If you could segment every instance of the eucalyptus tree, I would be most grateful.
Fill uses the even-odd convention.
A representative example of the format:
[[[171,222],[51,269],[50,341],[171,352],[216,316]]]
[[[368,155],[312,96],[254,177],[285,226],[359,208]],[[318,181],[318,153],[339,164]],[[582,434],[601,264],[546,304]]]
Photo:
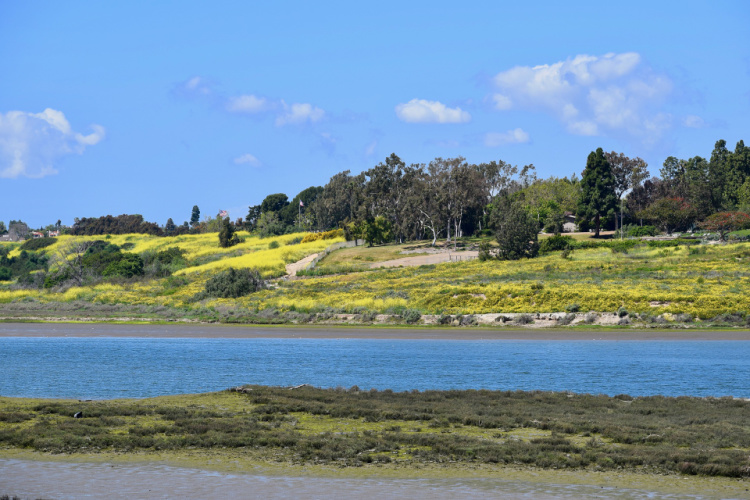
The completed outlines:
[[[315,215],[316,223],[319,229],[329,229],[338,227],[338,223],[346,220],[353,221],[359,218],[362,211],[364,194],[365,174],[351,175],[351,171],[347,170],[334,175],[325,186],[312,205],[312,210]]]
[[[621,153],[612,152],[605,153],[605,157],[611,168],[615,181],[614,188],[614,192],[620,208],[620,227],[623,219],[623,195],[629,190],[631,190],[642,183],[648,176],[647,163],[639,157],[630,158]],[[617,217],[615,223],[615,227],[618,228]]]

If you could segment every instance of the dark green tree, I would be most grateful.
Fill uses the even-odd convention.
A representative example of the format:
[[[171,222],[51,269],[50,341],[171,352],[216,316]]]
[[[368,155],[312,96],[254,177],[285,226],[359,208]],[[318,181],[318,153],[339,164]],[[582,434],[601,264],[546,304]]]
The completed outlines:
[[[497,257],[502,260],[517,260],[523,258],[531,258],[536,256],[539,250],[538,235],[538,223],[533,216],[526,211],[520,201],[514,199],[510,196],[501,195],[494,200],[493,205],[491,224],[495,232],[495,237],[499,246],[497,253]]]
[[[727,178],[726,187],[724,191],[724,207],[737,207],[740,203],[740,197],[742,193],[742,186],[750,176],[750,148],[746,147],[743,140],[739,140],[734,151],[728,156],[726,164],[727,166],[726,170]]]
[[[198,206],[194,205],[193,209],[192,207],[192,212],[190,220],[190,225],[194,228],[197,226],[200,221],[200,210]]]
[[[230,223],[229,217],[225,217],[222,221],[221,229],[219,232],[219,241],[220,247],[227,248],[235,245],[239,243],[240,241],[238,237],[235,233],[235,229],[231,222]]]
[[[276,212],[277,214],[285,207],[289,204],[287,195],[283,193],[277,193],[275,194],[271,194],[265,197],[261,204],[261,213]]]
[[[637,214],[641,218],[648,220],[665,232],[669,234],[676,230],[685,230],[691,227],[697,218],[697,213],[693,206],[686,199],[679,197],[671,197],[659,199]]]
[[[245,218],[244,227],[245,225],[246,230],[251,231],[255,230],[259,219],[261,215],[261,205],[255,205],[253,206],[249,206],[249,211]]]
[[[615,192],[615,180],[612,169],[605,156],[602,148],[598,148],[595,152],[591,152],[588,157],[586,167],[582,174],[581,185],[581,196],[578,203],[577,212],[577,224],[593,224],[595,231],[595,237],[599,237],[602,223],[602,218],[609,219],[615,214],[615,210],[617,198]]]
[[[732,152],[727,149],[725,140],[720,140],[715,143],[715,146],[710,158],[708,168],[708,179],[711,192],[711,200],[713,209],[718,211],[725,203],[725,195],[727,180],[727,172],[728,166],[727,162]]]
[[[165,225],[165,234],[167,235],[171,235],[175,232],[176,228],[176,226],[172,218],[168,218],[168,219]]]

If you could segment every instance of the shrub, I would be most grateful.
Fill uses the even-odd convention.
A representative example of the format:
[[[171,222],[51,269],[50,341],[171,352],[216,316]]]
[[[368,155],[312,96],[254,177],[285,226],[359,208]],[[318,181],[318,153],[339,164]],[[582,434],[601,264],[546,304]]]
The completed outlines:
[[[528,314],[521,314],[516,318],[516,322],[519,324],[523,325],[530,324],[534,323],[534,319],[532,315]]]
[[[694,318],[691,314],[686,313],[682,313],[674,316],[675,321],[685,323],[692,323]]]
[[[579,311],[581,306],[577,303],[572,303],[565,307],[566,312],[571,313],[575,313]]]
[[[285,244],[288,246],[295,245],[301,243],[303,238],[301,235],[290,240]]]
[[[10,268],[6,267],[0,267],[0,281],[8,281],[12,279],[12,273]]]
[[[542,254],[554,251],[565,250],[571,248],[575,244],[575,240],[571,236],[555,235],[540,241],[539,250]]]
[[[626,227],[626,236],[631,237],[649,237],[658,235],[658,231],[656,227],[651,225],[639,226],[634,226]]]
[[[417,323],[421,318],[421,312],[415,309],[406,309],[401,315],[402,318],[406,323],[411,324]]]
[[[560,256],[564,259],[570,259],[572,256],[573,249],[569,248],[566,248],[562,250]]]
[[[491,250],[491,246],[490,242],[485,240],[479,244],[479,250],[478,257],[480,261],[486,261],[492,258]]]
[[[620,253],[627,254],[629,249],[633,247],[632,243],[628,241],[616,241],[610,243],[609,247],[612,253]]]
[[[41,249],[49,246],[55,243],[57,239],[48,237],[41,238],[35,238],[25,241],[20,247],[21,250],[27,250],[32,251]]]
[[[237,269],[230,267],[230,268],[214,276],[207,281],[204,291],[195,296],[198,300],[210,297],[223,298],[237,298],[257,291],[265,288],[265,284],[260,275],[257,269]]]
[[[538,233],[538,223],[519,203],[508,200],[501,200],[497,210],[493,210],[493,224],[495,228],[495,235],[499,246],[497,256],[502,260],[517,260],[523,258],[532,258],[537,256],[539,250]]]
[[[591,324],[595,323],[599,316],[595,313],[588,313],[584,318],[584,322],[587,324]]]
[[[268,244],[268,248],[271,249],[275,249],[280,247],[280,245],[278,241],[274,240]]]
[[[563,316],[558,318],[557,320],[558,324],[563,325],[567,325],[571,324],[574,319],[575,319],[576,315],[572,313],[568,313]]]
[[[144,268],[143,261],[139,255],[130,253],[123,253],[119,259],[109,264],[102,273],[103,276],[108,277],[113,277],[118,276],[128,278],[138,275],[144,274]]]
[[[617,315],[621,318],[628,316],[629,313],[625,307],[620,307],[617,311]]]

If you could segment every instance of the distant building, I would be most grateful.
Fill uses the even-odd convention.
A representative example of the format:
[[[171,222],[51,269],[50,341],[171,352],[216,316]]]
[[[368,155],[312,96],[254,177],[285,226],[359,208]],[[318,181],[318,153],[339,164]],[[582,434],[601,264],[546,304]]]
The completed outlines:
[[[56,231],[48,231],[48,237],[57,237],[60,235],[60,231],[58,230],[54,230]]]
[[[579,230],[578,226],[575,221],[576,217],[572,212],[566,211],[564,214],[563,232],[578,232]]]
[[[40,238],[44,237],[44,234],[41,232],[35,231],[33,231],[29,234],[31,234],[32,238]]]

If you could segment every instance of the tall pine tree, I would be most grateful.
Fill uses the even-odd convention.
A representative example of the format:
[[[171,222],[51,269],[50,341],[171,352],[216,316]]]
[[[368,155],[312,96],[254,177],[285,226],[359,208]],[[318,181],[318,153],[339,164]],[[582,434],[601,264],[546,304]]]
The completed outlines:
[[[595,229],[595,237],[599,237],[602,219],[610,219],[615,213],[617,199],[615,193],[615,179],[610,165],[607,161],[602,148],[598,148],[595,152],[591,152],[588,157],[586,167],[582,174],[581,185],[582,190],[577,209],[577,221],[579,225],[593,225]]]

